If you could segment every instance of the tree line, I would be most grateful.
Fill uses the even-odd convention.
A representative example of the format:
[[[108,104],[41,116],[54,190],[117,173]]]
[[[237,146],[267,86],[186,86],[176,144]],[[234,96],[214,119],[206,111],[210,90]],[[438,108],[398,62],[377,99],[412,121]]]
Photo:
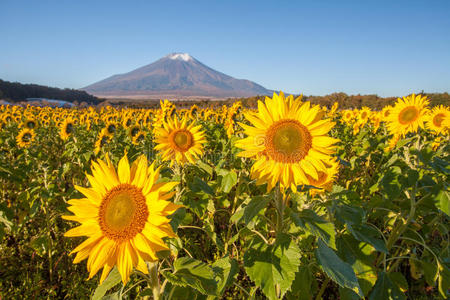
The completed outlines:
[[[0,80],[0,98],[12,102],[19,102],[24,101],[28,98],[44,98],[62,100],[70,102],[85,102],[89,104],[99,104],[102,100],[84,91],[73,89],[62,89],[51,87],[34,84],[23,84],[16,82],[11,82]]]

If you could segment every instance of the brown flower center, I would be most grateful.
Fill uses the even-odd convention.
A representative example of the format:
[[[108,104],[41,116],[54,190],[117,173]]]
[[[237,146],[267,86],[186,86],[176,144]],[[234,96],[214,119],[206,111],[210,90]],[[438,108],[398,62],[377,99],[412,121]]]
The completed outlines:
[[[407,124],[408,124],[414,121],[418,118],[419,114],[419,113],[418,109],[414,106],[408,106],[401,111],[399,115],[399,122],[404,125]]]
[[[267,130],[264,142],[265,148],[265,153],[272,159],[278,162],[289,163],[295,163],[301,161],[307,154],[312,145],[312,138],[310,133],[306,127],[296,120],[284,119],[286,120],[281,120],[275,123]]]
[[[441,127],[442,121],[444,120],[445,114],[441,113],[438,114],[433,117],[433,124],[438,127]]]
[[[191,132],[187,130],[184,129],[180,129],[175,131],[170,134],[169,139],[172,143],[172,145],[177,151],[184,152],[190,149],[193,145],[194,140]]]
[[[118,242],[129,240],[142,231],[148,218],[149,213],[144,195],[142,193],[141,189],[129,184],[120,184],[109,191],[104,197],[99,209],[99,220],[100,226],[105,236]]]

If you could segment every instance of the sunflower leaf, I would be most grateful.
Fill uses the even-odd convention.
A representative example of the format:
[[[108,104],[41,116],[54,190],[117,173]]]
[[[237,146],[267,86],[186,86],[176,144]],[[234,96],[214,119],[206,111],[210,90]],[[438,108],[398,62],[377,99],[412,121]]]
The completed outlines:
[[[174,263],[174,267],[175,269],[173,273],[165,271],[161,273],[171,284],[184,287],[187,286],[191,287],[205,295],[216,295],[217,291],[217,283],[213,269],[208,265],[201,261],[186,257],[182,257],[177,259]]]
[[[300,250],[296,243],[288,235],[280,234],[273,245],[269,245],[257,237],[251,246],[244,255],[244,267],[251,280],[256,284],[269,299],[281,299],[287,291],[291,289],[292,284],[298,271],[300,263]],[[278,289],[279,295],[276,294]]]
[[[104,280],[102,284],[97,287],[92,298],[92,300],[100,300],[106,293],[109,290],[121,282],[121,277],[116,267],[114,267],[111,271],[106,279]]]

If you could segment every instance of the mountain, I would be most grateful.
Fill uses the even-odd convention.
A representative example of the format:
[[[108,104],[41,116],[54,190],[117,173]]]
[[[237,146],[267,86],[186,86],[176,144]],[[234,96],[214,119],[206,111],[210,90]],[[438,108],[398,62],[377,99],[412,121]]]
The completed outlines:
[[[247,97],[259,95],[271,95],[271,91],[249,80],[237,79],[217,71],[205,65],[186,53],[172,53],[160,59],[153,63],[124,74],[115,75],[81,89],[97,96],[108,97],[126,97],[135,98],[156,97],[178,98],[201,97],[221,98],[234,97]]]

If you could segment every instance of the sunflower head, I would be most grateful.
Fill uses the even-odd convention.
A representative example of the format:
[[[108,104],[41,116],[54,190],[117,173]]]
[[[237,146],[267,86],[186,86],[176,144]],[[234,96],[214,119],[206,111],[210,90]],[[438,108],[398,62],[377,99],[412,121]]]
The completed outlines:
[[[33,118],[27,118],[24,123],[24,126],[30,129],[36,129],[37,125],[37,121]]]
[[[443,107],[445,106],[441,105],[433,108],[430,114],[427,115],[426,120],[426,128],[432,131],[436,134],[438,134],[442,132],[445,132],[447,128],[446,127],[444,123],[444,120],[450,116],[450,109],[447,107]]]
[[[36,137],[35,131],[32,129],[27,128],[23,128],[19,133],[16,138],[16,141],[19,147],[26,148],[30,146],[33,142],[35,139],[35,135]]]
[[[140,130],[137,134],[133,137],[132,142],[134,145],[138,145],[143,141],[145,140],[145,134],[144,132]]]
[[[310,185],[316,188],[309,190],[310,195],[320,194],[326,191],[330,191],[334,182],[339,171],[339,162],[335,158],[328,163],[330,164],[326,164],[326,171],[319,171],[317,180],[308,175],[307,176]]]
[[[148,275],[148,271],[145,261],[153,261],[157,260],[156,252],[163,250],[169,250],[162,238],[175,236],[167,217],[181,206],[168,201],[173,196],[174,192],[170,192],[177,182],[157,183],[159,176],[159,168],[155,170],[154,163],[150,167],[145,156],[141,156],[130,167],[126,154],[119,162],[117,171],[107,156],[106,162],[101,160],[92,163],[92,175],[87,175],[91,188],[76,186],[77,190],[84,194],[85,198],[69,200],[69,210],[75,215],[63,216],[64,219],[78,222],[82,224],[66,232],[64,236],[71,237],[85,236],[89,237],[71,252],[77,254],[74,261],[76,263],[88,258],[87,266],[90,279],[103,267],[100,283],[105,279],[112,268],[116,265],[123,281],[127,282],[133,267]]]
[[[173,118],[168,118],[161,128],[155,128],[156,143],[158,144],[155,148],[155,150],[159,150],[163,160],[166,161],[171,161],[172,165],[175,161],[178,163],[183,164],[187,162],[194,163],[198,156],[203,155],[203,144],[206,143],[205,137],[200,125],[197,125],[193,122],[189,124],[186,117],[180,121],[175,117]]]
[[[311,107],[310,102],[302,102],[300,98],[294,99],[292,95],[286,98],[281,92],[280,95],[274,94],[273,98],[266,97],[265,102],[258,101],[258,109],[256,113],[249,111],[244,114],[251,126],[243,123],[239,123],[243,128],[248,137],[236,142],[236,146],[244,150],[237,155],[257,159],[251,170],[253,179],[257,179],[257,184],[266,183],[269,191],[278,183],[283,187],[295,190],[298,185],[310,184],[306,174],[318,181],[320,171],[326,171],[326,163],[333,159],[330,155],[334,153],[334,144],[338,141],[326,135],[335,124],[329,120],[321,120],[324,114],[319,105]]]
[[[429,102],[426,97],[422,97],[421,95],[415,95],[413,94],[409,96],[402,99],[399,98],[394,107],[390,110],[389,115],[386,119],[387,123],[387,127],[390,133],[394,135],[401,135],[403,136],[410,132],[417,132],[418,128],[424,128],[424,116],[429,112],[427,107]]]
[[[66,118],[62,124],[61,122],[60,129],[60,137],[64,140],[66,140],[73,134],[74,130],[75,121],[71,118]]]

